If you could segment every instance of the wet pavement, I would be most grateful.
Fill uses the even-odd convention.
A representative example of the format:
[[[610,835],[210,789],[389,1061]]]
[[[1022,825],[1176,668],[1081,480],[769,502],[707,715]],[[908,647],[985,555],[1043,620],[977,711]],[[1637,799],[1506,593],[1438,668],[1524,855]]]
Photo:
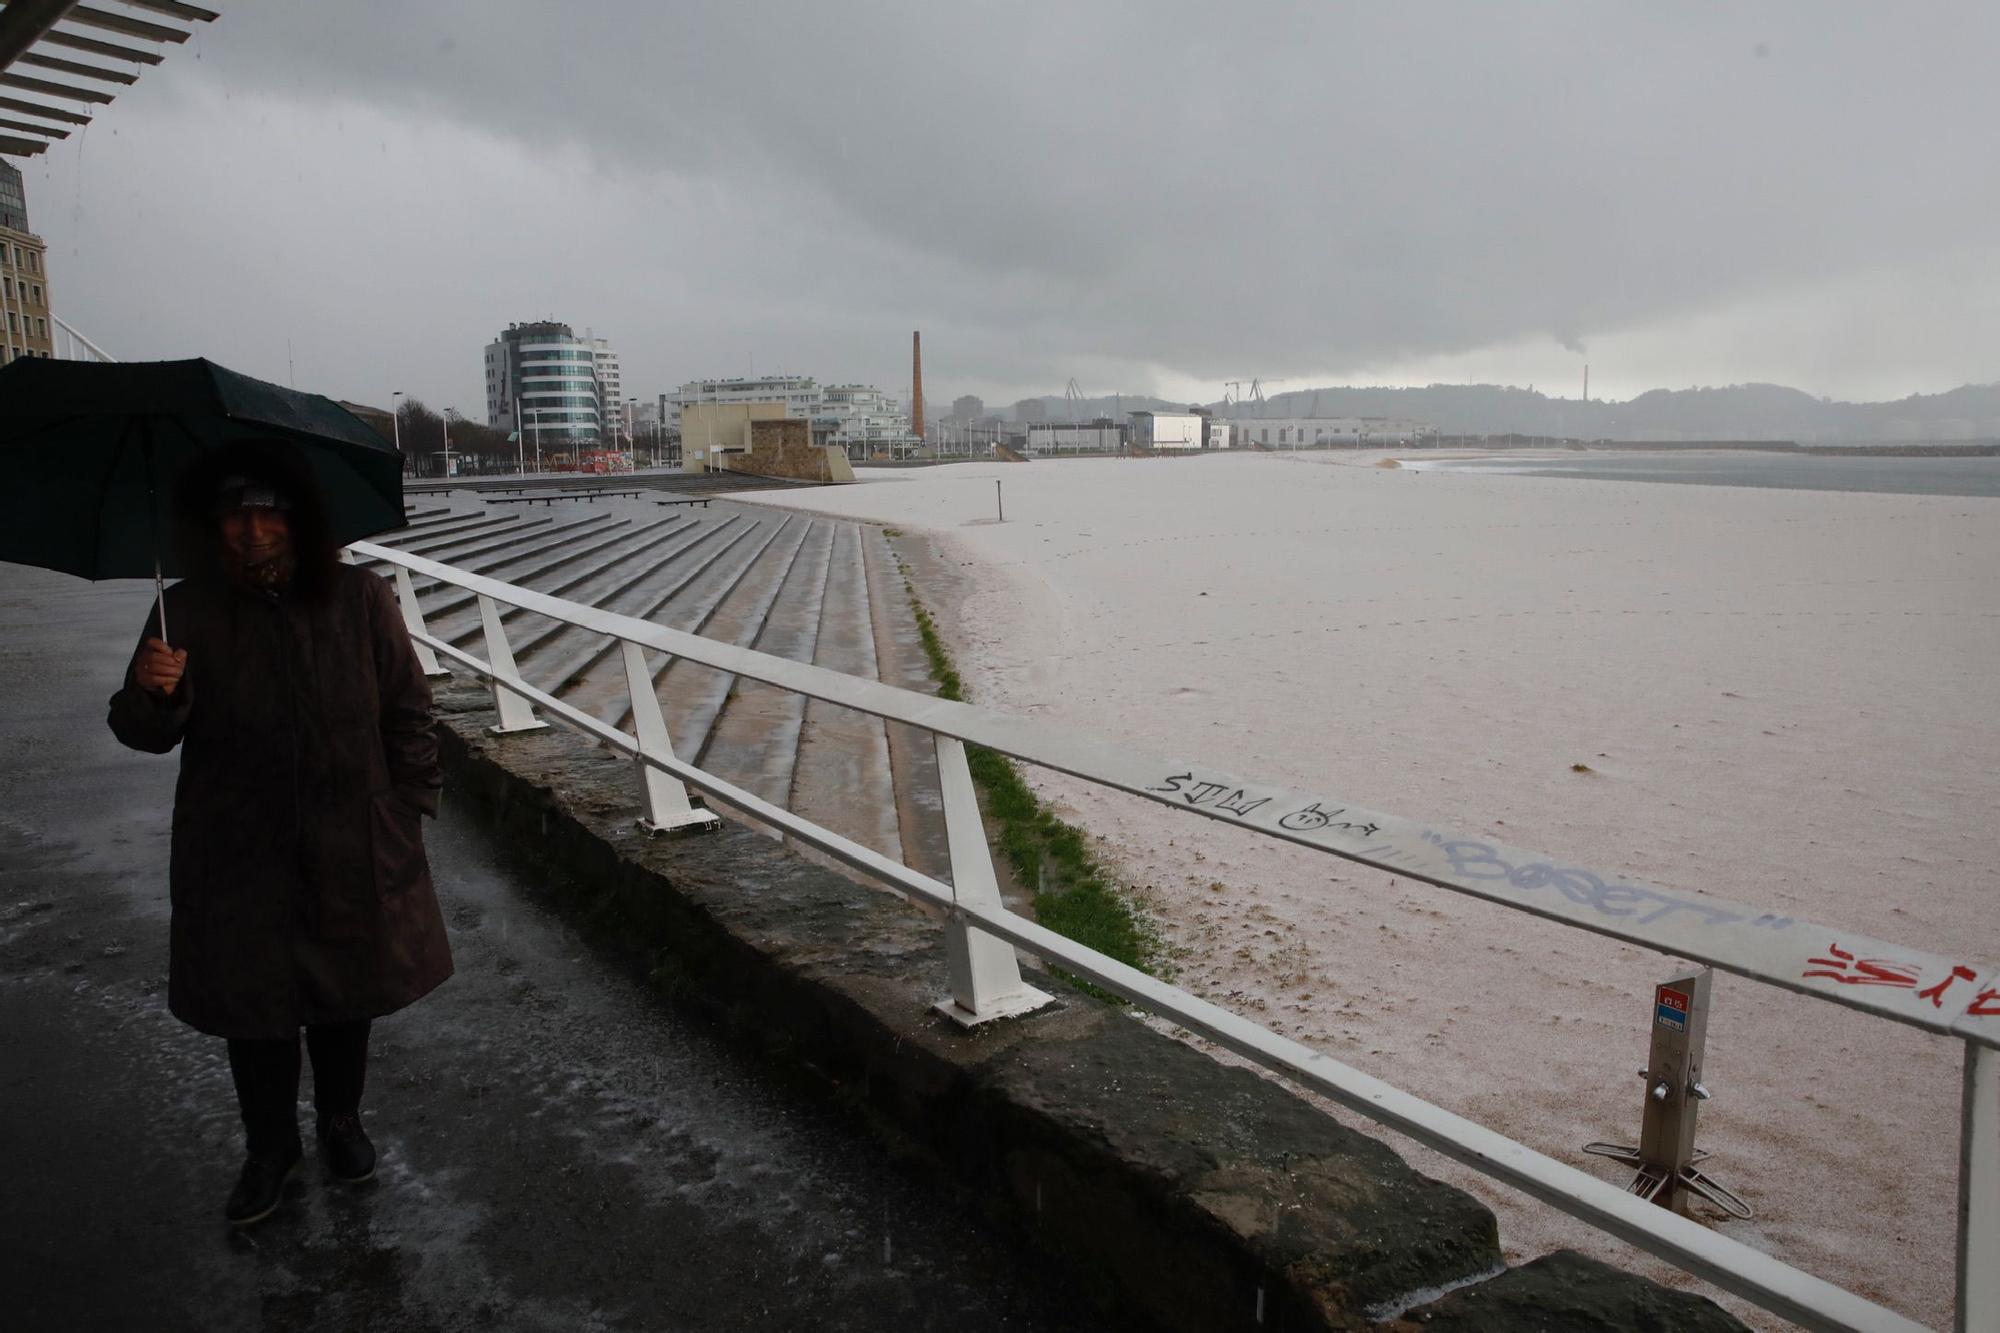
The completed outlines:
[[[1096,1328],[1077,1298],[804,1086],[660,1000],[547,909],[452,807],[427,831],[459,974],[430,999],[377,1024],[365,1111],[383,1160],[377,1181],[354,1190],[325,1181],[312,1163],[275,1218],[243,1235],[219,1216],[241,1154],[223,1043],[183,1028],[165,1012],[167,823],[177,761],[123,751],[104,728],[102,715],[147,605],[147,591],[0,566],[0,1074],[0,1140],[8,1175],[0,1196],[0,1324],[10,1329],[268,1329]]]

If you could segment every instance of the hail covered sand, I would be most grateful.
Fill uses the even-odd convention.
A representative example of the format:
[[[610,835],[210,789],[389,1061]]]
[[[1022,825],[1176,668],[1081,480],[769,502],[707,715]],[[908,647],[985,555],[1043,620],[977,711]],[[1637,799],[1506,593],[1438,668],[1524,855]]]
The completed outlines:
[[[2000,948],[1991,899],[2000,850],[2000,715],[1990,669],[2000,644],[2000,499],[1655,485],[1377,468],[1375,455],[1312,455],[1038,461],[863,473],[861,484],[755,497],[885,523],[929,540],[942,587],[928,588],[976,702],[1268,782],[1319,791],[1672,889],[1696,890],[1932,952],[1992,963]],[[1585,1140],[1636,1141],[1651,991],[1675,960],[1032,769],[1037,789],[1097,836],[1170,946],[1178,983],[1434,1102],[1622,1184],[1617,1167],[1579,1152]],[[1699,1139],[1712,1174],[1753,1202],[1755,1221],[1706,1220],[1758,1247],[1933,1325],[1950,1322],[1961,1051],[1959,1043],[1726,975],[1715,986]],[[1570,1246],[1665,1276],[1622,1246],[1405,1143],[1418,1166],[1476,1190],[1498,1209],[1510,1257]]]

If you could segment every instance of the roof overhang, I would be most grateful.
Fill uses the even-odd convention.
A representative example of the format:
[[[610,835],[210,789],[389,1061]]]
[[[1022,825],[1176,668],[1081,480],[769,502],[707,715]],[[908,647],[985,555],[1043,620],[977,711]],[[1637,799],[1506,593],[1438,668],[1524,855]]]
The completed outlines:
[[[108,0],[108,7],[85,5],[72,0],[5,0],[0,12],[0,91],[32,94],[32,99],[0,94],[0,111],[7,113],[0,139],[0,156],[25,157],[45,151],[49,140],[68,136],[67,126],[89,124],[91,108],[110,104],[118,89],[135,83],[139,71],[77,59],[76,52],[142,66],[160,64],[165,46],[185,43],[192,30],[179,24],[212,22],[218,13],[174,0]],[[104,33],[115,34],[122,40],[105,40]]]

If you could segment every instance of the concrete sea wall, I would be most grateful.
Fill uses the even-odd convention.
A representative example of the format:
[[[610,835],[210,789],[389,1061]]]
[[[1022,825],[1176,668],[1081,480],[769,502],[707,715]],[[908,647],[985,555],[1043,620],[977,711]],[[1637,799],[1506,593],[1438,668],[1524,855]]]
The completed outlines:
[[[450,799],[488,825],[510,851],[539,867],[564,911],[588,922],[682,1000],[714,1014],[775,1058],[807,1072],[958,1189],[962,1197],[1065,1267],[1115,1322],[1162,1329],[1737,1330],[1744,1327],[1710,1303],[1566,1253],[1503,1271],[1493,1215],[1473,1197],[1417,1173],[1381,1141],[1347,1128],[1274,1081],[1218,1062],[1057,981],[1058,1004],[1030,1016],[967,1033],[929,1010],[947,986],[942,936],[934,917],[896,896],[855,884],[736,824],[708,836],[653,840],[637,827],[634,765],[561,728],[494,738],[487,691],[457,678],[438,689]],[[1444,1287],[1449,1295],[1406,1311],[1415,1299]]]

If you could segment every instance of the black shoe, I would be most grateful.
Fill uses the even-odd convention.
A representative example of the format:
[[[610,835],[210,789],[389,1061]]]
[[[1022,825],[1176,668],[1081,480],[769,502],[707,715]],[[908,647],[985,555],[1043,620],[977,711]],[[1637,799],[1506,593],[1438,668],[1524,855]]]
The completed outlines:
[[[281,1201],[285,1184],[298,1173],[303,1156],[301,1147],[295,1142],[279,1155],[251,1156],[246,1160],[238,1180],[227,1201],[225,1213],[228,1223],[238,1227],[247,1227],[263,1220],[273,1213]]]
[[[330,1174],[342,1183],[357,1184],[365,1182],[374,1176],[376,1161],[376,1150],[361,1127],[358,1111],[319,1116],[317,1135],[322,1158]]]

